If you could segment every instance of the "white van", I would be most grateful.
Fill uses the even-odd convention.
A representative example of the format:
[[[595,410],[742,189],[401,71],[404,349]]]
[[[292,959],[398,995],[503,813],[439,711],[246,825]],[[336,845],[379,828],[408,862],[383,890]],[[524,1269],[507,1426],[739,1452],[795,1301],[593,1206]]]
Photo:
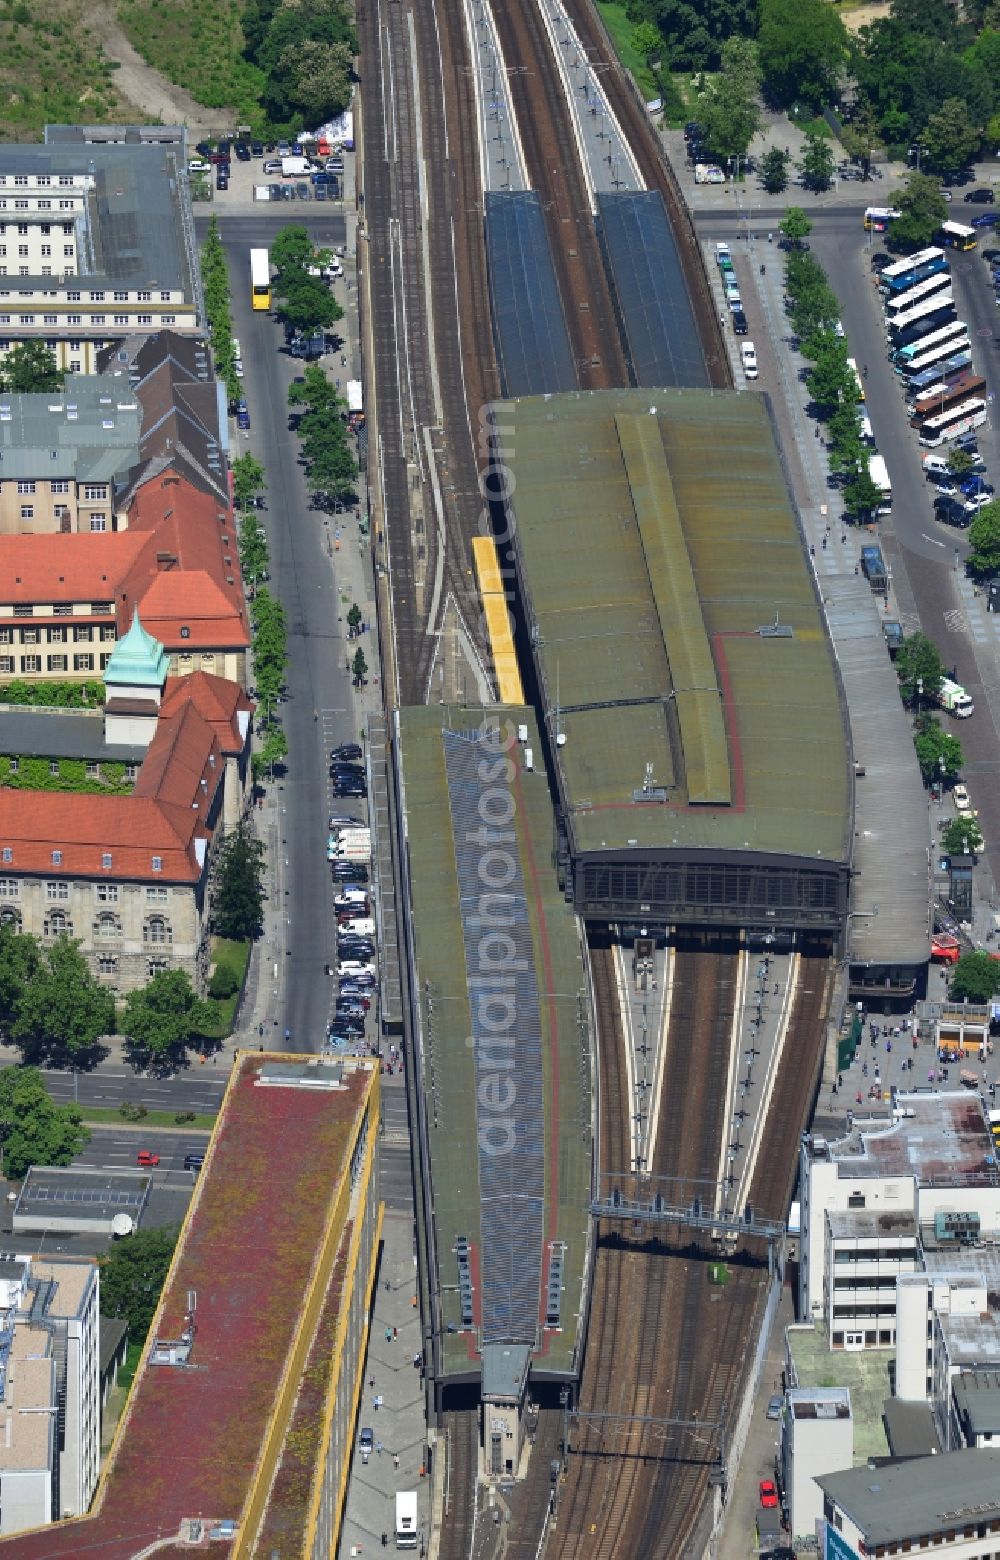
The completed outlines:
[[[742,343],[740,348],[743,371],[747,380],[755,380],[759,375],[755,345],[751,340],[747,340]]]
[[[354,960],[338,961],[338,977],[344,977],[364,974],[375,978],[376,970],[374,963]]]
[[[343,934],[348,937],[365,936],[375,936],[375,920],[370,917],[357,917],[338,929],[338,935]]]

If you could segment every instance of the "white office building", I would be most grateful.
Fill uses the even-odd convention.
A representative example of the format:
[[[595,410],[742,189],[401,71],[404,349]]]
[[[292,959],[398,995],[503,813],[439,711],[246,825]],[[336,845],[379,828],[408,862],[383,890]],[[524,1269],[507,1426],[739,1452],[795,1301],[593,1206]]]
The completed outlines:
[[[85,1514],[93,1497],[99,1473],[100,1420],[99,1341],[99,1279],[96,1264],[89,1261],[57,1261],[18,1256],[0,1261],[0,1533],[13,1533],[58,1519]]]

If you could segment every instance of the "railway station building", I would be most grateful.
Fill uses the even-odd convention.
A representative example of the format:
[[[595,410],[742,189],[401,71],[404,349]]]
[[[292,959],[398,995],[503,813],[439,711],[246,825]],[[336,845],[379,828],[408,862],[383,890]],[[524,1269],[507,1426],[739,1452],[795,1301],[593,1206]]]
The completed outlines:
[[[847,707],[763,397],[694,390],[632,390],[521,398],[491,407],[496,527],[502,562],[516,580],[515,625],[556,789],[555,853],[561,889],[585,921],[661,931],[742,932],[780,944],[803,943],[843,953],[850,901],[854,790]]]
[[[431,1333],[425,1344],[437,1411],[481,1401],[484,1415],[482,1446],[487,1477],[516,1477],[521,1466],[527,1398],[553,1400],[577,1379],[585,1327],[593,1127],[591,1002],[579,922],[560,890],[552,863],[553,808],[534,716],[528,708],[433,707],[404,708],[396,714],[394,754],[408,949],[409,997],[417,1073],[422,1201],[429,1253],[423,1311]]]

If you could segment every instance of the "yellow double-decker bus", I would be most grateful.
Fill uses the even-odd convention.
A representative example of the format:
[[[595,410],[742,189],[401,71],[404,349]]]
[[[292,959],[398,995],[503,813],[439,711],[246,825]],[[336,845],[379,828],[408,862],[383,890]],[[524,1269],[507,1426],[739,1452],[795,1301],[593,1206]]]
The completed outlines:
[[[252,304],[253,310],[268,311],[271,306],[271,290],[269,257],[267,249],[250,249],[250,277]]]

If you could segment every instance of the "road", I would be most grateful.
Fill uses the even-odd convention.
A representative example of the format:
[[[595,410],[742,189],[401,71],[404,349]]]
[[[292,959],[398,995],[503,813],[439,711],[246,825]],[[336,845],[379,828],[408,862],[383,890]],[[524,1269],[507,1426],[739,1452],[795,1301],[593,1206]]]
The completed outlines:
[[[90,1073],[73,1073],[45,1069],[44,1080],[48,1093],[58,1104],[77,1103],[86,1114],[87,1107],[116,1108],[125,1101],[140,1103],[150,1109],[204,1113],[218,1111],[228,1076],[228,1066],[198,1065],[167,1078],[144,1076],[110,1059]],[[12,1053],[9,1060],[19,1060],[17,1053]],[[228,1051],[221,1054],[228,1060]]]
[[[868,409],[878,449],[886,459],[893,490],[893,515],[879,523],[880,541],[893,575],[893,589],[906,632],[921,628],[937,644],[945,664],[972,695],[977,708],[970,720],[948,725],[960,737],[965,755],[964,773],[978,808],[994,883],[1000,880],[1000,641],[973,594],[962,567],[968,548],[967,535],[935,522],[932,490],[921,472],[919,446],[906,418],[898,381],[886,357],[883,315],[879,295],[871,280],[870,254],[881,245],[862,230],[862,205],[809,212],[814,222],[809,242],[841,304],[841,315],[853,357],[869,370],[865,385]],[[949,255],[960,316],[970,324],[975,366],[989,377],[993,393],[1000,393],[1000,320],[981,258],[975,253]],[[733,237],[747,228],[735,212],[706,214],[697,225],[707,235]],[[1000,474],[1000,441],[995,418],[980,433],[980,446],[994,482]],[[757,250],[777,262],[780,252],[760,243],[760,220],[751,224],[758,237]]]
[[[251,413],[251,432],[234,434],[233,458],[249,449],[265,465],[268,509],[264,517],[270,543],[271,589],[284,604],[288,623],[288,701],[280,711],[290,750],[286,777],[278,782],[282,831],[273,843],[281,858],[274,863],[287,916],[286,945],[277,979],[278,1003],[273,1015],[271,1045],[290,1030],[290,1048],[302,1051],[320,1049],[330,1008],[330,981],[323,973],[335,944],[330,876],[325,854],[329,795],[325,744],[356,739],[344,628],[333,560],[329,557],[321,515],[310,509],[297,440],[288,430],[287,389],[300,368],[283,350],[282,328],[269,316],[252,312],[248,293],[249,248],[268,241],[273,232],[255,217],[221,217],[220,230],[231,271],[233,328],[241,343],[246,375],[243,388]],[[287,214],[305,226],[316,244],[342,245],[346,239],[343,215],[305,208]],[[336,378],[340,365],[328,364]]]
[[[160,1157],[160,1164],[149,1171],[155,1183],[165,1183],[189,1189],[193,1181],[192,1171],[183,1169],[185,1156],[192,1153],[205,1154],[209,1136],[204,1132],[166,1132],[155,1127],[144,1128],[140,1126],[125,1129],[114,1126],[91,1128],[91,1140],[74,1160],[73,1165],[111,1171],[136,1169],[139,1150],[149,1149]]]

